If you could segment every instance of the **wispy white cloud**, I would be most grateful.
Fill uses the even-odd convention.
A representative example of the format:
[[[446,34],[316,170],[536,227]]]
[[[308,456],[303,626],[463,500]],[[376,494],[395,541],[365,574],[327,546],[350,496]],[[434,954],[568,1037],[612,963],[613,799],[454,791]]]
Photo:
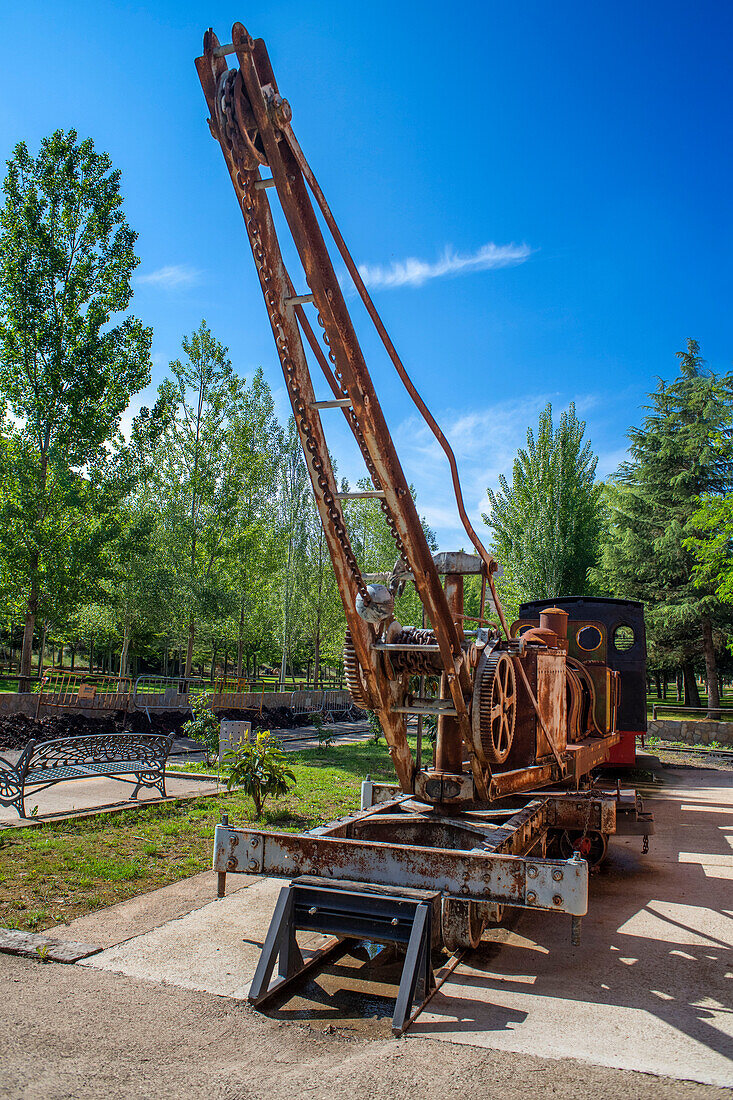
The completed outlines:
[[[154,271],[136,276],[135,280],[138,284],[154,286],[166,290],[178,289],[195,285],[200,282],[201,274],[198,270],[188,265],[179,264],[164,266]]]
[[[540,414],[549,400],[557,417],[567,403],[567,398],[557,392],[534,392],[518,399],[503,401],[470,410],[444,410],[440,416],[441,425],[457,459],[466,508],[477,533],[486,542],[491,537],[480,516],[488,510],[487,488],[497,489],[502,473],[511,481],[512,467],[518,448],[526,446],[527,427],[536,427]],[[469,540],[461,525],[454,499],[448,464],[442,450],[425,423],[419,416],[411,416],[400,424],[393,436],[407,477],[416,486],[418,511],[436,531],[441,549],[469,548]],[[606,477],[625,456],[624,450],[600,452],[597,476]],[[601,397],[592,393],[576,395],[576,405],[589,408],[601,402]],[[593,441],[590,429],[585,436]]]
[[[432,262],[412,257],[394,262],[388,266],[363,264],[358,267],[365,284],[372,289],[390,289],[405,286],[417,287],[432,279],[457,276],[469,273],[517,265],[527,261],[533,250],[526,244],[515,244],[499,245],[488,242],[473,253],[461,254],[447,247],[437,261]]]

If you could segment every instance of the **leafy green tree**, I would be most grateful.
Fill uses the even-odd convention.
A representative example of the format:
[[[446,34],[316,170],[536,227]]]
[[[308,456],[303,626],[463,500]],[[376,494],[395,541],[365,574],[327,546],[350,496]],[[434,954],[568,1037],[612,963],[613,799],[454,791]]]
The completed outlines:
[[[304,551],[305,580],[301,613],[303,617],[305,637],[313,664],[313,685],[318,687],[324,654],[330,649],[329,656],[334,657],[334,643],[340,659],[345,627],[345,617],[325,538],[325,534],[313,496],[309,494],[305,512],[306,536]]]
[[[159,403],[151,412],[145,407],[133,421],[129,444],[120,451],[120,473],[126,489],[114,511],[115,534],[105,548],[100,566],[101,600],[112,615],[120,645],[119,674],[124,677],[129,673],[131,645],[142,636],[154,634],[170,617],[175,580],[172,574],[170,560],[162,550],[162,527],[156,490],[156,453],[165,424],[165,411]]]
[[[678,653],[682,666],[687,704],[700,705],[693,667],[701,652],[704,658],[708,688],[708,705],[712,714],[719,703],[719,696],[714,628],[728,626],[730,615],[717,590],[716,578],[707,574],[695,556],[695,546],[713,551],[716,539],[700,515],[701,498],[709,517],[715,514],[712,502],[724,498],[733,485],[733,374],[719,375],[705,370],[698,343],[690,338],[685,351],[677,352],[681,373],[670,383],[661,380],[652,394],[642,426],[629,431],[631,459],[622,464],[608,489],[611,521],[602,567],[614,594],[644,601],[650,640],[658,653]]]
[[[584,595],[590,592],[589,571],[597,564],[601,520],[600,487],[595,478],[597,460],[588,441],[584,442],[585,422],[578,420],[573,402],[562,415],[558,427],[553,425],[552,408],[549,403],[540,416],[537,435],[528,428],[526,449],[520,449],[514,462],[511,486],[504,476],[500,477],[500,492],[488,490],[491,511],[481,517],[493,532],[493,553],[503,567],[509,592],[524,599],[551,599],[566,595]]]
[[[277,576],[279,543],[277,510],[274,506],[277,497],[279,468],[283,446],[283,432],[275,417],[273,397],[262,371],[258,367],[249,385],[243,385],[241,403],[233,419],[233,440],[240,477],[239,505],[235,524],[228,537],[229,576],[236,594],[238,615],[233,635],[236,648],[236,676],[242,677],[243,661],[261,650],[263,637],[271,632],[271,605],[274,597],[272,578]]]
[[[282,797],[296,784],[296,778],[278,742],[269,731],[259,730],[255,735],[254,741],[242,741],[234,751],[225,755],[225,761],[232,768],[227,783],[229,791],[234,787],[241,788],[253,801],[256,820],[261,817],[264,803],[269,796]]]
[[[694,576],[695,584],[704,589],[712,589],[716,597],[724,604],[733,604],[733,493],[729,492],[722,495],[709,495],[702,498],[697,509],[691,518],[691,523],[697,532],[685,541],[685,548],[691,551],[695,559]]]
[[[76,131],[57,131],[43,141],[35,159],[22,141],[15,148],[4,183],[4,204],[0,213],[0,401],[9,405],[14,418],[10,440],[23,471],[17,476],[14,518],[18,569],[22,571],[25,615],[21,676],[29,677],[35,623],[41,600],[48,595],[48,579],[56,544],[58,519],[75,514],[82,471],[100,457],[132,395],[149,381],[151,331],[126,312],[132,296],[131,275],[139,262],[134,251],[136,236],[123,215],[119,170],[113,170],[108,155],[96,153],[90,139],[78,142]]]
[[[180,587],[179,597],[187,623],[185,675],[191,676],[197,620],[214,616],[232,595],[223,568],[226,556],[226,532],[235,524],[240,498],[240,472],[233,425],[241,405],[241,383],[235,375],[225,347],[214,338],[204,320],[196,331],[181,342],[186,358],[169,364],[171,375],[159,387],[158,407],[167,421],[156,451],[159,489],[167,552]]]
[[[282,565],[280,585],[281,684],[285,679],[289,663],[303,634],[303,619],[296,613],[300,594],[306,581],[305,566],[306,527],[303,520],[307,510],[311,489],[294,418],[290,416],[284,442],[280,468],[279,501],[280,525],[282,544]]]

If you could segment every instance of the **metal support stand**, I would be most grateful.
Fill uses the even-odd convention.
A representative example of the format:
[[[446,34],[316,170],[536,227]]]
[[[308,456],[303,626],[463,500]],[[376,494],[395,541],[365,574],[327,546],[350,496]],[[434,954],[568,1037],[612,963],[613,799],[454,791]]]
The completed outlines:
[[[392,1023],[393,1035],[400,1036],[416,1013],[412,1013],[413,1003],[419,1002],[418,1012],[433,993],[436,985],[431,963],[433,915],[441,896],[437,893],[385,887],[369,887],[362,883],[301,876],[281,890],[248,997],[249,1002],[259,1007],[317,966],[336,951],[346,951],[350,940],[406,945],[406,953]],[[298,930],[335,936],[310,959],[304,960],[296,940]],[[278,978],[269,985],[276,962],[278,960]]]

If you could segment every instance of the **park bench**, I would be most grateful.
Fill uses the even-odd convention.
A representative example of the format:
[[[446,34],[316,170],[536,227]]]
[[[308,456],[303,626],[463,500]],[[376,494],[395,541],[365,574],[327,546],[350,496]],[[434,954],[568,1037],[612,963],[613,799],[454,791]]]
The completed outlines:
[[[76,779],[106,777],[136,784],[132,797],[136,798],[140,787],[157,787],[165,798],[165,765],[174,739],[173,735],[124,733],[120,734],[94,735],[29,742],[15,765],[0,756],[0,805],[16,807],[20,817],[25,817],[24,798],[30,786],[34,795],[55,784]]]

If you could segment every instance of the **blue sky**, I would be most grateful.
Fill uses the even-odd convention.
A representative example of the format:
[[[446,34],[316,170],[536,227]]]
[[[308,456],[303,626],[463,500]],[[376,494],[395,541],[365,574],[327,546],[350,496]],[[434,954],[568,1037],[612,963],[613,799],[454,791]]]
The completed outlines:
[[[244,377],[262,364],[283,416],[287,401],[243,226],[220,152],[207,131],[205,105],[193,64],[208,25],[226,42],[234,19],[267,42],[281,90],[293,107],[293,126],[357,261],[367,267],[375,300],[415,382],[455,446],[473,517],[485,506],[485,488],[504,472],[547,399],[558,413],[575,399],[605,476],[624,455],[626,428],[640,419],[639,406],[657,378],[675,373],[675,352],[693,335],[716,371],[731,367],[731,102],[729,77],[733,7],[726,2],[502,3],[298,3],[48,2],[5,2],[1,19],[5,46],[0,83],[0,153],[5,159],[21,137],[35,150],[41,137],[57,127],[77,127],[121,167],[128,219],[139,234],[140,265],[133,311],[154,328],[154,384],[178,352],[181,337],[205,317]],[[354,305],[372,373],[405,468],[444,549],[466,544],[451,498],[448,472]],[[325,427],[340,472],[355,478],[363,471],[335,413]]]

